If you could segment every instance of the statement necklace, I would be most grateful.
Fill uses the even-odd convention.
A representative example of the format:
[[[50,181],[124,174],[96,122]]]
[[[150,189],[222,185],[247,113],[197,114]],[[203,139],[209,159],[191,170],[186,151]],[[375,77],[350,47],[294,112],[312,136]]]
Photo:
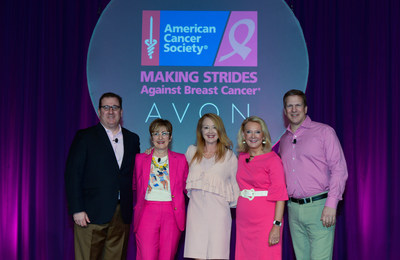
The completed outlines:
[[[168,158],[166,155],[166,160],[164,162],[160,162],[160,164],[156,161],[155,157],[152,157],[152,164],[156,167],[160,169],[166,169],[168,166]]]

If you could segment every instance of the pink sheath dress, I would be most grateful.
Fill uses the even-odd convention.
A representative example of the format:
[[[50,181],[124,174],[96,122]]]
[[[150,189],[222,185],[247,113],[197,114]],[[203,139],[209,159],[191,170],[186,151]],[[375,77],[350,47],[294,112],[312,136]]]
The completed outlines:
[[[257,156],[247,163],[245,159],[249,158],[249,154],[243,153],[239,155],[238,165],[237,180],[240,190],[249,189],[253,189],[256,191],[263,191],[268,190],[268,196],[256,197],[252,200],[239,196],[236,213],[236,225],[237,231],[235,255],[235,260],[260,259],[282,259],[282,225],[281,230],[281,238],[278,244],[270,247],[268,243],[269,233],[273,225],[276,201],[283,201],[288,199],[282,163],[278,155],[274,151]]]

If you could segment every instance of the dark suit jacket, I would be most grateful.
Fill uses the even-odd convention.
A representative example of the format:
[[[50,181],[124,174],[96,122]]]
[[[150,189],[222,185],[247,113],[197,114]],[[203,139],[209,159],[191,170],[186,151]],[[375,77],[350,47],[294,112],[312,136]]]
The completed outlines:
[[[139,144],[139,136],[122,127],[124,147],[124,154],[121,168],[119,168],[113,149],[107,134],[103,126],[100,123],[95,126],[78,131],[72,143],[67,160],[65,175],[65,181],[68,206],[68,210],[70,214],[85,211],[93,224],[102,224],[110,222],[115,211],[118,201],[118,191],[120,191],[120,198],[121,212],[124,223],[129,224],[132,222],[133,201],[132,182],[132,177],[135,160],[135,155],[140,152]]]
[[[188,174],[188,164],[184,154],[176,153],[168,150],[170,185],[171,185],[172,209],[174,213],[177,226],[182,232],[185,227],[186,216],[185,201],[185,193],[186,181]],[[143,214],[143,210],[145,202],[145,195],[148,185],[150,174],[152,156],[153,152],[148,155],[144,153],[140,154],[137,154],[134,170],[133,188],[137,190],[137,201],[134,214],[134,231],[136,232]]]

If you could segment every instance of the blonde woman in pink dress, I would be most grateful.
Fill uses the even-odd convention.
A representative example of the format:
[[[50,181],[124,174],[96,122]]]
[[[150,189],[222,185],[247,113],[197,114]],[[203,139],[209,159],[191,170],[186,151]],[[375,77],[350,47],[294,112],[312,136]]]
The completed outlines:
[[[196,134],[197,136],[197,146],[191,145],[185,154],[189,164],[189,174],[187,180],[186,188],[190,199],[187,212],[187,223],[184,253],[184,258],[205,259],[229,259],[231,231],[231,216],[230,207],[235,207],[239,193],[239,189],[236,181],[237,161],[236,155],[231,151],[232,143],[228,138],[222,121],[220,117],[214,114],[205,114],[198,122]]]
[[[282,163],[280,157],[273,151],[271,151],[271,138],[267,127],[264,121],[260,117],[253,116],[246,119],[242,124],[238,134],[238,142],[240,155],[238,161],[237,181],[241,192],[238,201],[236,212],[236,227],[237,231],[235,257],[236,260],[258,259],[282,259],[282,235],[284,204],[288,199]]]

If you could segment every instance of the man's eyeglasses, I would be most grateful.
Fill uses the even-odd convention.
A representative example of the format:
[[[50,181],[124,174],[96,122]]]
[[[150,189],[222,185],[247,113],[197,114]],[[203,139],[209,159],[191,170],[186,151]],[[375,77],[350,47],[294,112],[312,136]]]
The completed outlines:
[[[114,111],[119,111],[121,107],[116,105],[111,106],[107,105],[103,105],[105,106],[101,106],[101,109],[102,107],[105,111],[109,111],[111,109]]]
[[[152,135],[153,137],[157,137],[160,136],[165,137],[170,135],[170,133],[168,132],[162,131],[164,132],[153,132]]]

